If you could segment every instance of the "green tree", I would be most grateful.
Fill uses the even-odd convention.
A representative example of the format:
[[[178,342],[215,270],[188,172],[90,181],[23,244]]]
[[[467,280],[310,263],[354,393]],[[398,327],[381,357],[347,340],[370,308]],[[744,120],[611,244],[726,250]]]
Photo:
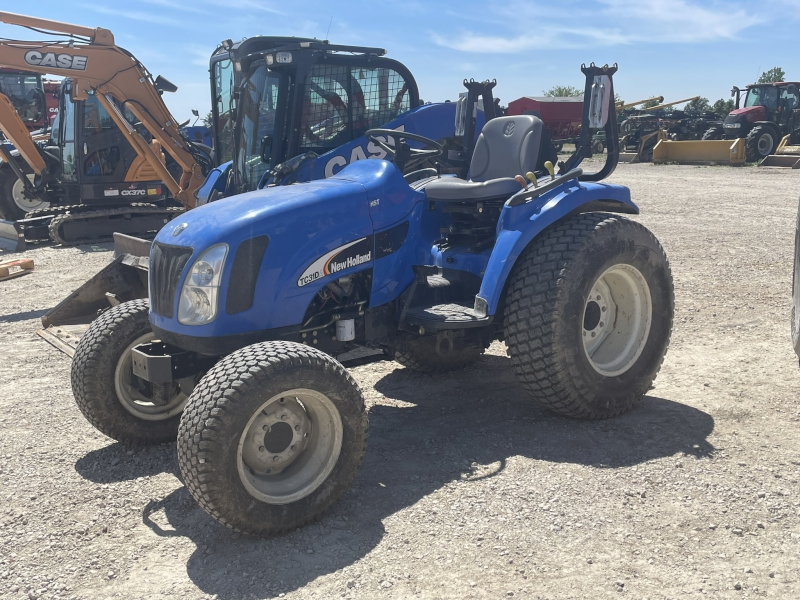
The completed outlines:
[[[202,123],[205,126],[211,128],[213,123],[213,115],[212,111],[209,111],[207,115],[203,118]]]
[[[701,114],[707,111],[711,111],[711,105],[708,99],[703,97],[697,99],[687,103],[684,107],[684,111],[688,114],[692,115]]]
[[[544,95],[550,97],[575,97],[583,95],[583,90],[572,86],[554,86],[548,90],[543,92]]]
[[[643,109],[650,108],[656,106],[657,106],[662,103],[656,99],[651,99],[641,104],[641,108]]]
[[[723,119],[735,108],[734,99],[718,99],[711,107],[711,111],[715,113],[719,117]]]
[[[757,82],[758,84],[768,83],[783,82],[785,79],[785,72],[782,68],[778,67],[774,67],[762,73]]]

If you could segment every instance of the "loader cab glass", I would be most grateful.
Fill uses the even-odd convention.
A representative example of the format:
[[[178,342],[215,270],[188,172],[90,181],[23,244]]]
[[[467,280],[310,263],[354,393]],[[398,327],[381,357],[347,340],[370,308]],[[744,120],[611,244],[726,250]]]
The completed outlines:
[[[314,66],[310,71],[304,93],[301,121],[301,131],[300,152],[314,152],[321,154],[363,135],[367,130],[380,127],[411,108],[410,85],[397,71],[385,67],[371,68],[320,64]]]
[[[243,84],[240,93],[240,105],[238,111],[237,127],[239,131],[239,144],[237,144],[235,164],[238,184],[243,192],[255,189],[262,176],[271,166],[276,153],[281,127],[280,115],[286,93],[286,76],[269,70],[265,65],[258,66]]]
[[[0,73],[0,92],[8,97],[22,120],[27,124],[34,124],[43,121],[45,113],[45,98],[41,76],[35,75]]]
[[[213,129],[217,138],[214,141],[219,164],[232,160],[233,146],[233,131],[234,121],[233,116],[233,92],[235,85],[233,62],[229,59],[216,61],[213,65],[212,94],[215,101],[212,106],[212,118],[216,126]]]

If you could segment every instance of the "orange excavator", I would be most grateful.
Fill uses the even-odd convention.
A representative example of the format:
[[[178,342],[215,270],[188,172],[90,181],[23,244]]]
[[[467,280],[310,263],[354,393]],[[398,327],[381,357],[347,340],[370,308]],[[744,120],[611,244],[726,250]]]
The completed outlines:
[[[73,104],[91,105],[135,153],[128,161],[117,149],[101,148],[95,152],[63,114],[60,129],[53,128],[58,145],[36,143],[8,97],[0,92],[0,128],[34,174],[32,183],[6,149],[0,147],[0,156],[24,185],[24,195],[50,203],[50,207],[36,212],[54,240],[70,242],[110,237],[112,232],[135,233],[158,229],[171,218],[196,205],[196,194],[211,166],[208,149],[192,142],[180,133],[180,127],[162,100],[161,94],[178,89],[161,76],[154,78],[132,54],[115,44],[113,33],[103,28],[91,28],[0,11],[0,21],[63,37],[61,41],[29,41],[0,39],[0,67],[65,77]],[[100,169],[100,175],[117,174],[116,178],[99,176],[90,187],[80,179]],[[162,195],[162,183],[170,193]]]

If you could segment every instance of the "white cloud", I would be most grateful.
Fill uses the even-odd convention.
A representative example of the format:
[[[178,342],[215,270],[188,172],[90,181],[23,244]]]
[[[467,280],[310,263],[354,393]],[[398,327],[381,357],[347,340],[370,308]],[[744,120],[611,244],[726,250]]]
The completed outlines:
[[[500,23],[504,33],[497,33],[495,26],[479,33],[466,29],[457,34],[445,35],[438,32],[431,33],[431,38],[437,45],[465,52],[510,54],[539,49],[575,49],[643,43],[665,43],[684,44],[736,39],[742,31],[763,22],[762,18],[730,3],[704,6],[693,0],[596,0],[590,4],[565,1],[557,12],[531,2],[515,2],[505,5],[489,5],[486,10],[495,18],[487,18],[485,24]],[[581,27],[580,23],[592,23]]]

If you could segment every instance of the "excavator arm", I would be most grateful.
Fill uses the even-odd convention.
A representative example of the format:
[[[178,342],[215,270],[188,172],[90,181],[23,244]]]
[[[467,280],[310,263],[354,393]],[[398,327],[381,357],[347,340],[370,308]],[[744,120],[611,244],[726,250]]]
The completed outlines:
[[[113,34],[106,29],[85,27],[0,11],[0,22],[68,36],[64,41],[28,41],[0,39],[0,66],[71,78],[73,82],[73,99],[86,100],[89,89],[93,92],[127,140],[141,157],[149,163],[176,199],[189,209],[196,205],[196,194],[205,179],[198,151],[181,135],[178,125],[161,98],[160,90],[174,91],[174,86],[159,78],[154,81],[151,75],[133,55],[115,44]],[[22,122],[7,99],[0,98],[0,127],[35,172],[41,174],[44,163]],[[124,106],[135,116],[153,137],[153,143],[148,143],[124,116],[118,106]],[[160,148],[169,153],[183,170],[180,180],[176,182],[161,159]]]

